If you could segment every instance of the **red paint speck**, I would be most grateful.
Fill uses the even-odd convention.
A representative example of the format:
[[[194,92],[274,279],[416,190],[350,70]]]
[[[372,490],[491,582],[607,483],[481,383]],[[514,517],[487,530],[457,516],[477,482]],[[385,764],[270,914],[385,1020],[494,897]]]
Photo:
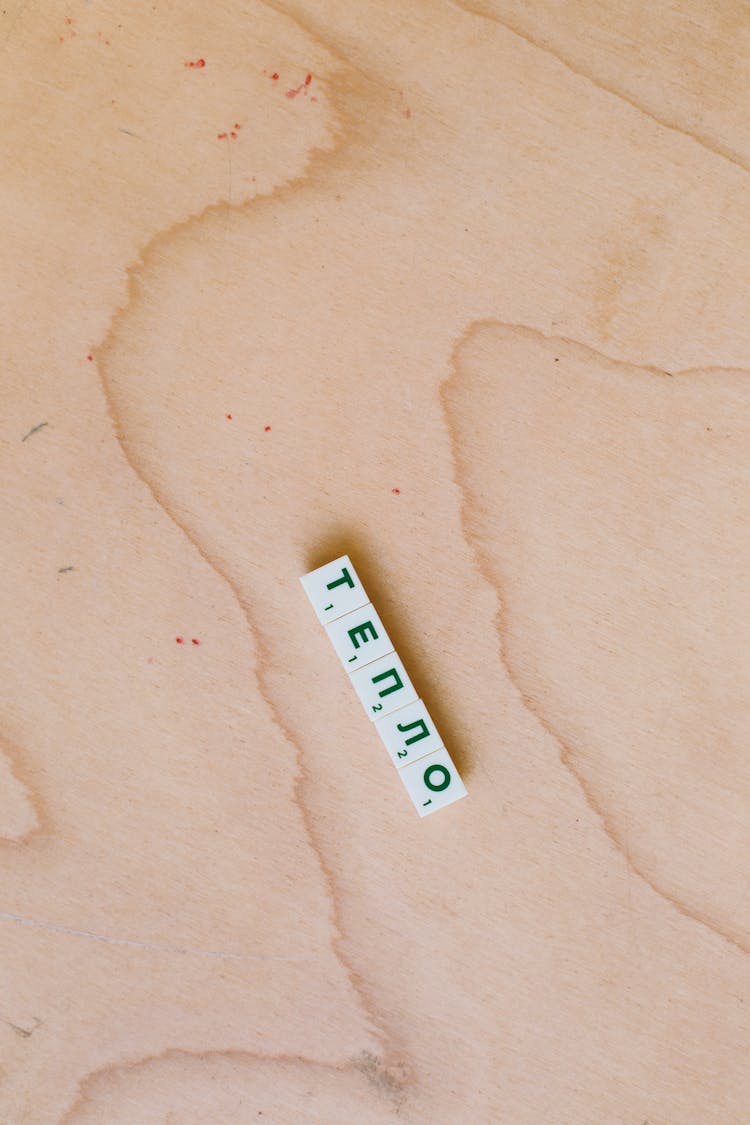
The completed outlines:
[[[227,413],[225,416],[228,420],[232,420],[232,416],[233,417],[231,413]]]
[[[226,139],[228,134],[225,132],[221,133],[217,133],[217,139]]]
[[[234,129],[238,131],[241,129],[241,124],[235,122],[234,125]]]
[[[404,114],[407,119],[411,119],[411,112],[410,108],[405,109],[405,114]]]
[[[302,89],[304,84],[300,84],[297,88],[293,88],[286,91],[286,97],[290,99],[294,99],[300,93]]]
[[[237,135],[238,134],[234,131],[230,131],[232,132],[230,134],[231,138],[236,139]]]
[[[305,79],[304,85],[309,86],[312,80],[312,76],[309,72]]]
[[[192,638],[191,643],[196,646],[200,645],[200,640],[195,638]]]
[[[187,68],[203,68],[206,64],[205,59],[199,58],[200,59],[186,61],[183,65]]]
[[[89,361],[93,361],[93,356],[92,354],[88,354],[87,356],[87,360]]]
[[[271,77],[272,77],[272,80],[278,80],[279,78],[279,74],[278,72],[274,72]]]
[[[400,494],[400,489],[396,487],[395,486],[392,490],[392,493],[398,495]]]
[[[175,639],[177,644],[183,644],[184,642],[184,638],[180,637],[176,637]]]
[[[65,21],[67,25],[72,25],[73,21],[74,20],[70,17],[66,17]]]
[[[271,431],[271,427],[270,425],[266,425],[264,428],[264,431],[267,432]]]

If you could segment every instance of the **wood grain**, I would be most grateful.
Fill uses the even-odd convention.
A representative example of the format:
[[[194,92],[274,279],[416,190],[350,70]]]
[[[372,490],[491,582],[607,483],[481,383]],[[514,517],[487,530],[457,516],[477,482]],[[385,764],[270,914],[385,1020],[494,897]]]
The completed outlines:
[[[106,6],[23,0],[0,16],[5,174],[3,188],[3,629],[0,726],[0,1120],[16,1123],[413,1122],[744,1123],[749,1102],[747,863],[750,787],[746,764],[750,583],[748,383],[748,18],[740,3],[660,5],[497,1],[399,5],[276,3]],[[298,575],[348,550],[466,779],[470,800],[419,822],[299,590]]]

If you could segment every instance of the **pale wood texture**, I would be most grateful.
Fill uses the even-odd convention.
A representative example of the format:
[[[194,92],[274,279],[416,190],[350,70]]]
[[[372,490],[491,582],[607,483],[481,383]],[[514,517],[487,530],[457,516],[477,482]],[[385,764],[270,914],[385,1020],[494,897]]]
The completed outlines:
[[[750,438],[750,16],[740,0],[417,3],[94,3],[12,0],[0,21],[3,128],[2,653],[0,736],[0,1120],[12,1125],[273,1122],[727,1124],[750,1120],[749,672]],[[420,823],[299,589],[299,574],[349,550],[464,773],[470,799]]]

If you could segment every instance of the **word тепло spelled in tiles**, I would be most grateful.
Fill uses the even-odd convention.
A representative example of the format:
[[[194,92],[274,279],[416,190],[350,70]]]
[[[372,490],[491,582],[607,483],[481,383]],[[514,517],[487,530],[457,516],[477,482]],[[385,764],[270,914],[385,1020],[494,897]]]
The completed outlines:
[[[348,556],[343,556],[301,577],[300,581],[344,668],[364,708],[385,746],[417,811],[422,817],[465,796],[467,792],[424,704],[419,698],[403,665]]]

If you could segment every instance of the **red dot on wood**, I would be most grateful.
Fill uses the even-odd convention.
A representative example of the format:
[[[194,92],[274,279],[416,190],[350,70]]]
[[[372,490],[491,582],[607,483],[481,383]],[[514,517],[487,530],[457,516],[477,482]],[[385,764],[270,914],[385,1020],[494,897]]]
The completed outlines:
[[[312,74],[308,73],[305,79],[305,86],[311,85],[310,84],[312,80]]]
[[[237,135],[238,134],[234,131],[230,131],[232,132],[230,134],[231,138],[236,139]]]
[[[400,489],[396,487],[395,486],[392,490],[392,493],[397,495],[400,494]]]
[[[232,420],[232,416],[233,417],[231,413],[228,413],[225,415],[228,420]]]
[[[88,354],[87,356],[87,360],[89,361],[93,361],[93,356],[92,354]]]
[[[193,638],[192,637],[191,643],[194,645],[200,645],[200,643],[199,639]]]
[[[184,643],[184,638],[180,637],[176,637],[175,639],[177,644],[181,644]]]
[[[266,425],[264,428],[264,431],[267,432],[271,431],[271,427],[270,425]]]
[[[227,133],[225,132],[223,133],[218,133],[217,135],[217,139],[226,139],[227,137]]]
[[[234,125],[234,129],[239,131],[241,128],[241,124],[235,122]]]

